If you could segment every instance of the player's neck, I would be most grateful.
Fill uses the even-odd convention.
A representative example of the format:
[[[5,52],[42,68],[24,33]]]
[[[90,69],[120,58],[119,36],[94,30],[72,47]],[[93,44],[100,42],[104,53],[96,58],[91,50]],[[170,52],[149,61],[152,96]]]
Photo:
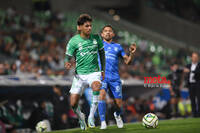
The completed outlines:
[[[110,44],[112,41],[112,39],[110,40],[109,41],[104,39],[105,42]]]
[[[197,61],[193,61],[192,64],[197,64],[199,62]]]
[[[85,39],[88,39],[90,37],[90,33],[88,36],[88,34],[80,33],[80,36]]]

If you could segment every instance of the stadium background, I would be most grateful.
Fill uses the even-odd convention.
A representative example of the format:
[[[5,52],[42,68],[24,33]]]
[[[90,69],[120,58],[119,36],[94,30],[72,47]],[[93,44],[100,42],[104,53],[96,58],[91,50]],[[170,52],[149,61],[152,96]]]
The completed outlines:
[[[189,54],[193,51],[199,52],[200,46],[200,41],[199,37],[200,33],[200,4],[199,0],[174,0],[170,1],[162,0],[125,0],[123,3],[119,0],[103,0],[99,1],[79,0],[58,0],[21,0],[17,2],[13,0],[0,1],[0,86],[0,117],[2,121],[10,126],[9,131],[11,132],[20,131],[27,128],[26,132],[30,132],[30,128],[34,128],[33,120],[29,119],[35,110],[39,110],[45,113],[50,122],[53,122],[53,105],[52,100],[55,95],[52,89],[54,85],[60,85],[64,95],[68,97],[68,91],[70,87],[73,74],[73,70],[69,71],[64,70],[64,55],[66,44],[70,37],[74,35],[76,31],[76,20],[80,13],[88,13],[94,18],[93,27],[93,32],[98,34],[104,24],[112,24],[116,31],[117,35],[114,40],[120,43],[128,53],[128,47],[132,42],[136,42],[138,48],[134,60],[130,66],[120,64],[120,73],[123,81],[124,105],[124,122],[131,122],[140,121],[142,117],[145,113],[150,111],[159,113],[161,119],[165,119],[172,118],[172,110],[170,110],[170,93],[168,88],[145,88],[143,82],[144,76],[167,76],[170,72],[170,64],[176,62],[182,67],[190,62]],[[182,98],[179,102],[179,117],[186,117],[191,116],[191,110],[187,88],[183,88],[181,94]],[[68,128],[77,127],[76,118],[69,108],[68,113],[68,119],[74,123],[62,123]],[[88,105],[84,96],[80,103],[83,105]],[[109,124],[113,124],[113,118],[108,118]],[[112,112],[112,106],[108,107],[108,113]],[[87,113],[88,106],[82,107]],[[108,103],[112,104],[112,100],[107,100]],[[45,107],[38,108],[45,103]]]

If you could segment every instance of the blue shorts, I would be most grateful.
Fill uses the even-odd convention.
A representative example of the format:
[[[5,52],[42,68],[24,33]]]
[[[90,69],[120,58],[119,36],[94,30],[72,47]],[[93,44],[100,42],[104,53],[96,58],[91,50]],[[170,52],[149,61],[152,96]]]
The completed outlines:
[[[121,81],[110,81],[104,80],[103,82],[102,80],[102,85],[101,89],[104,89],[107,93],[108,91],[108,87],[110,91],[115,99],[122,99],[122,86]]]

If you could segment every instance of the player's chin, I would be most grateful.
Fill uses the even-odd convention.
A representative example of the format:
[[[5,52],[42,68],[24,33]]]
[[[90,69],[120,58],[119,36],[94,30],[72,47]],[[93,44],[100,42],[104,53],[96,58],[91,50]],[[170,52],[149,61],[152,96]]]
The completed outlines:
[[[90,34],[91,34],[91,30],[88,30],[87,33]]]
[[[109,41],[113,38],[103,38],[107,41]]]

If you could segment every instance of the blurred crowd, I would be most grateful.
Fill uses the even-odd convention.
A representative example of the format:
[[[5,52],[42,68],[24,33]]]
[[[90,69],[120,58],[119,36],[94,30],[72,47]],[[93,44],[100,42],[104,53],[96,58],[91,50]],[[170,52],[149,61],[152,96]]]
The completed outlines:
[[[149,6],[156,8],[160,10],[169,12],[175,15],[183,18],[194,22],[200,24],[200,0],[149,0],[148,3]]]
[[[49,11],[46,11],[42,13],[34,12],[28,15],[23,14],[19,14],[14,8],[10,8],[5,11],[0,9],[0,18],[1,22],[0,35],[0,75],[22,75],[31,74],[37,76],[43,75],[52,76],[60,76],[71,75],[74,73],[71,71],[64,70],[64,62],[65,50],[67,42],[74,34],[73,30],[63,26],[63,22],[70,21],[61,13],[53,13]],[[186,57],[181,54],[183,50],[182,48],[176,55],[166,56],[166,53],[162,52],[152,52],[147,50],[148,46],[148,40],[141,40],[137,43],[138,47],[134,60],[130,66],[124,65],[124,63],[120,63],[120,72],[121,78],[126,79],[134,78],[141,79],[145,76],[151,76],[155,75],[161,71],[165,72],[169,71],[169,66],[171,62],[177,59],[175,56],[179,58],[180,63],[184,64]],[[127,54],[128,52],[128,44],[122,44]],[[117,36],[117,41],[124,38]]]
[[[1,35],[0,42],[0,55],[3,55],[5,59],[0,63],[0,75],[19,74],[25,74],[46,75],[50,76],[55,75],[65,75],[64,66],[64,61],[63,61],[65,50],[67,40],[72,36],[72,32],[70,30],[66,32],[62,29],[60,22],[62,17],[60,18],[58,14],[52,14],[47,20],[43,20],[35,16],[34,14],[30,15],[24,15],[18,14],[16,10],[10,7],[6,12],[2,11],[0,12],[4,12],[4,16],[1,15],[1,22],[0,37]]]
[[[69,105],[69,96],[65,94],[66,89],[63,89],[63,87],[57,85],[49,88],[52,92],[50,99],[45,96],[43,98],[33,99],[20,99],[10,99],[5,101],[1,101],[0,110],[0,124],[1,130],[4,129],[9,133],[22,133],[22,129],[26,133],[31,133],[35,131],[35,127],[38,122],[44,120],[49,122],[52,130],[56,130],[72,128],[79,127],[78,122],[77,116],[73,112]],[[154,96],[149,96],[148,98],[136,97],[127,97],[125,94],[123,97],[123,120],[125,123],[141,121],[144,115],[150,112],[155,113],[160,119],[166,119],[180,117],[187,117],[191,116],[191,105],[188,92],[185,90],[181,91],[181,95],[178,99],[177,106],[177,110],[174,110],[175,99],[170,93],[169,88],[164,88]],[[113,114],[115,110],[114,101],[111,97],[108,96],[106,102],[107,103],[106,120],[109,125],[115,124],[115,120]],[[86,95],[80,99],[80,106],[87,117],[88,115],[89,105]],[[97,111],[95,115],[96,119],[96,125],[100,124],[98,113]]]
[[[40,75],[55,76],[71,76],[73,72],[64,69],[64,61],[66,42],[75,34],[71,29],[66,29],[61,22],[70,21],[61,13],[53,13],[47,10],[45,13],[47,17],[38,15],[36,11],[29,15],[19,14],[14,8],[10,8],[5,11],[1,10],[0,11],[0,75],[34,75],[38,78]],[[38,100],[40,101],[23,100],[5,101],[5,103],[0,103],[0,126],[2,120],[8,131],[15,133],[17,128],[28,128],[35,129],[36,123],[46,118],[51,124],[53,129],[63,129],[77,127],[77,117],[69,107],[68,101],[69,101],[68,97],[64,94],[58,86],[54,86],[53,89],[54,94],[53,99],[49,100]],[[138,79],[142,79],[146,76],[153,76],[166,72],[166,76],[170,70],[170,64],[175,61],[184,66],[187,53],[184,49],[181,49],[172,55],[167,57],[165,52],[157,52],[148,51],[147,48],[148,42],[142,40],[139,41],[137,51],[134,57],[134,61],[128,66],[123,63],[120,64],[120,75],[122,79],[129,79],[133,78]],[[128,97],[123,99],[124,111],[124,121],[127,122],[141,121],[144,114],[148,112],[153,112],[158,113],[160,119],[170,118],[174,116],[188,116],[191,114],[190,104],[188,101],[188,96],[184,100],[180,98],[177,103],[179,107],[176,110],[176,114],[174,115],[173,99],[169,95],[169,98],[162,101],[162,97],[170,93],[168,89],[168,93],[160,92],[156,97],[152,96],[146,99],[144,99],[137,97]],[[107,99],[107,105],[108,109],[107,114],[111,114],[114,110],[112,105],[114,104],[113,99]],[[113,115],[107,115],[109,125],[114,123]],[[122,45],[127,53],[128,53],[128,45]],[[83,110],[89,111],[84,104]],[[83,99],[81,101],[82,105],[87,100]],[[121,39],[119,35],[117,39]]]
[[[48,92],[46,92],[50,95],[50,99],[45,96],[48,94],[44,94],[44,97],[42,97],[35,99],[24,99],[24,97],[21,97],[21,99],[15,99],[15,98],[3,101],[1,101],[0,110],[0,132],[3,133],[3,128],[4,129],[9,133],[22,133],[21,129],[26,130],[23,132],[27,133],[36,131],[35,130],[36,124],[40,121],[45,120],[49,122],[52,130],[64,129],[78,127],[78,121],[77,117],[73,112],[69,105],[69,97],[67,97],[60,86],[56,85],[51,88],[50,87]]]

